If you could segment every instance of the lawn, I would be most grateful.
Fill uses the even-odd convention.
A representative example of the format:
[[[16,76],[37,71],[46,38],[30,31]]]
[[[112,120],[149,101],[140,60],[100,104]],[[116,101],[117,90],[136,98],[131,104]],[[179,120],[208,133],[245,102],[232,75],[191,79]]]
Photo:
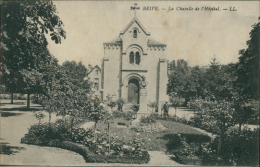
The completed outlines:
[[[115,139],[119,141],[122,141],[124,144],[131,145],[131,140],[132,142],[134,138],[139,138],[143,143],[141,146],[142,149],[146,149],[150,151],[172,151],[178,149],[180,145],[180,138],[178,135],[179,133],[183,137],[185,137],[188,143],[193,142],[198,143],[205,142],[210,140],[210,137],[192,128],[191,126],[182,124],[181,123],[163,120],[158,120],[163,126],[167,128],[166,130],[158,132],[136,132],[130,128],[134,126],[130,126],[129,128],[124,127],[126,128],[118,127],[117,125],[118,119],[115,119],[113,124],[110,125],[110,135]],[[102,132],[107,133],[107,124],[103,123],[98,123],[97,125],[97,129]]]

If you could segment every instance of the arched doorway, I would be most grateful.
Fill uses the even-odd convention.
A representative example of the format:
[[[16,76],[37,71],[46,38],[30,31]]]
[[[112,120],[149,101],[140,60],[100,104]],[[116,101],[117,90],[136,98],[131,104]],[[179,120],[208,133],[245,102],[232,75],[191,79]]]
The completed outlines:
[[[128,102],[134,104],[139,104],[139,81],[136,79],[130,79],[128,83]]]

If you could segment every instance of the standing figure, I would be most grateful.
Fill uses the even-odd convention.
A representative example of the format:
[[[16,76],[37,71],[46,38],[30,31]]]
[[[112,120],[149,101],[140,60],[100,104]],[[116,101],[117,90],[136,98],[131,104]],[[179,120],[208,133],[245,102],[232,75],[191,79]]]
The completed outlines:
[[[164,114],[165,117],[168,117],[169,106],[167,101],[163,106]]]

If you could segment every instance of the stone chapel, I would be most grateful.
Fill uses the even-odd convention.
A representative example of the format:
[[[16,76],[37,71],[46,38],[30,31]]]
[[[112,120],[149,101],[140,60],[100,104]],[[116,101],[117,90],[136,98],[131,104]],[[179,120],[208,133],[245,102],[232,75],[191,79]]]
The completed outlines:
[[[139,112],[150,112],[146,105],[150,102],[158,102],[158,112],[161,112],[161,106],[168,100],[167,91],[167,84],[168,80],[167,71],[167,61],[165,58],[165,53],[166,45],[156,41],[152,38],[150,34],[135,16],[127,26],[120,32],[118,37],[112,41],[103,43],[104,49],[104,56],[102,60],[101,73],[101,78],[102,98],[105,99],[107,94],[115,95],[115,99],[125,99],[127,103],[125,106],[133,104],[139,104],[140,106]],[[142,86],[142,81],[145,77],[145,86]]]

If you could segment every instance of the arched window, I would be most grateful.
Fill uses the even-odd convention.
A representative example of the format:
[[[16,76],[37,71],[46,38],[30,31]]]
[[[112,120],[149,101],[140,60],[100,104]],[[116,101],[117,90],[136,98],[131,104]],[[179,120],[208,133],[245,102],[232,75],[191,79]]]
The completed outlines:
[[[136,52],[135,56],[136,64],[138,64],[139,66],[140,62],[140,57],[139,52]]]
[[[137,38],[137,31],[136,28],[133,32],[133,38]]]
[[[129,58],[130,62],[130,64],[134,64],[134,52],[130,52]]]

